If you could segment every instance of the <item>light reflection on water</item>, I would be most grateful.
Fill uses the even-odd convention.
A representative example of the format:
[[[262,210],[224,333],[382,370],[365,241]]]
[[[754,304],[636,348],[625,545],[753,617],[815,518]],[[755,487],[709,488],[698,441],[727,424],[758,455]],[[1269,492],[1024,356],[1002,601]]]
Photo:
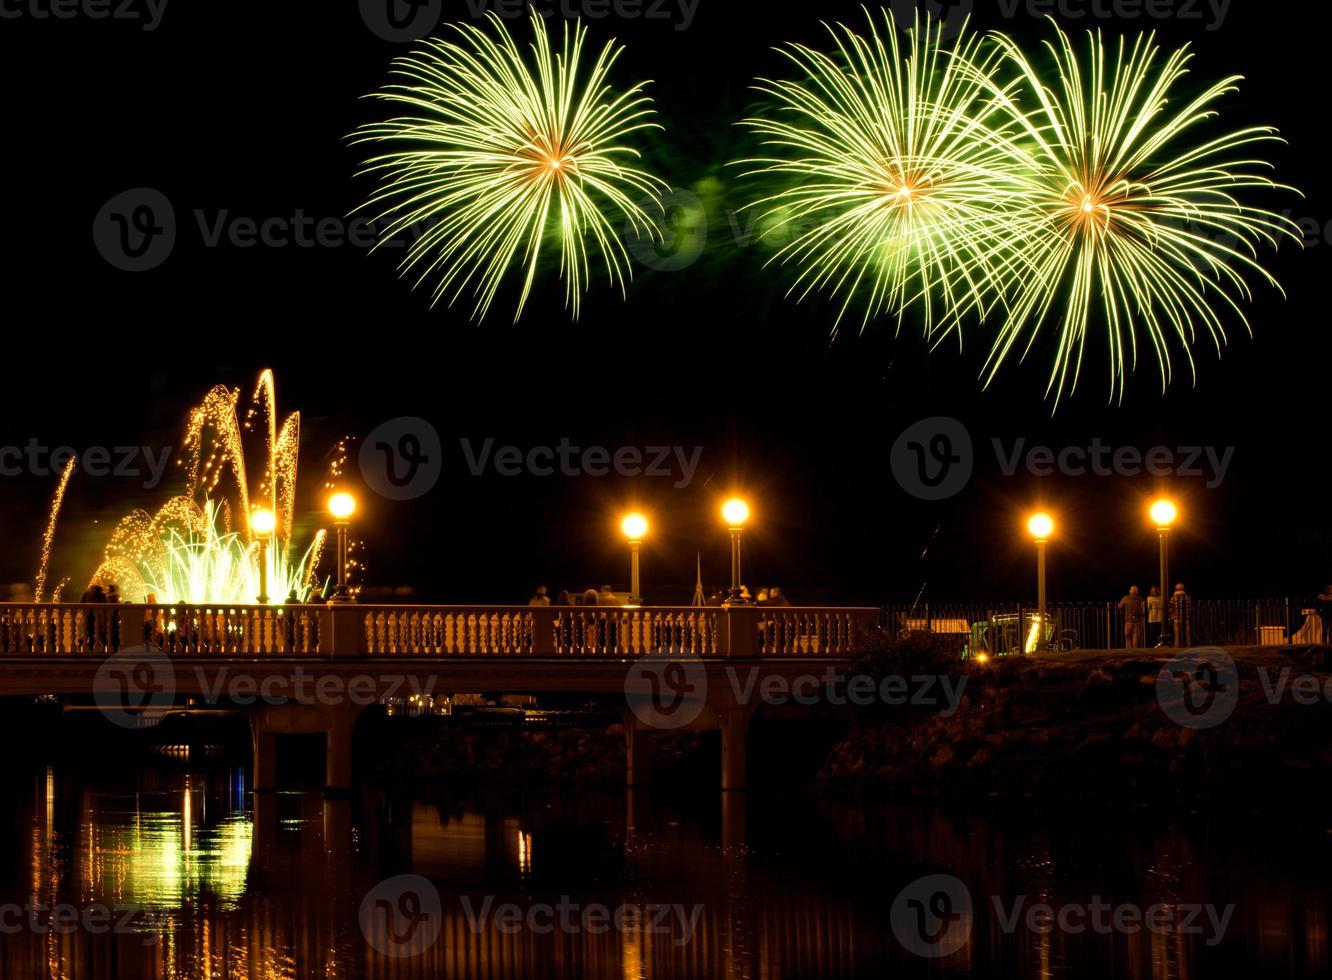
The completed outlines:
[[[707,794],[688,801],[643,793],[498,791],[428,802],[363,790],[354,802],[303,792],[251,794],[241,769],[151,767],[95,774],[46,766],[7,804],[16,830],[0,844],[0,902],[132,906],[142,910],[132,930],[108,935],[82,930],[66,935],[0,928],[0,977],[465,977],[770,978],[832,976],[1137,977],[1165,980],[1213,976],[1328,974],[1328,845],[1323,835],[1285,843],[1241,820],[1205,834],[1165,817],[995,816],[925,807],[879,807]],[[992,895],[1062,904],[1101,895],[1117,903],[1236,903],[1231,931],[1216,949],[1191,936],[1002,933],[988,907]],[[569,897],[582,904],[702,907],[692,938],[644,930],[539,934],[474,927],[464,912],[486,898],[522,906]],[[945,960],[925,961],[906,953],[893,938],[888,911],[898,890],[920,875],[944,871],[966,880],[977,906],[972,940]],[[431,878],[442,896],[443,924],[439,940],[413,959],[386,957],[366,944],[357,922],[361,899],[385,877],[410,872]]]

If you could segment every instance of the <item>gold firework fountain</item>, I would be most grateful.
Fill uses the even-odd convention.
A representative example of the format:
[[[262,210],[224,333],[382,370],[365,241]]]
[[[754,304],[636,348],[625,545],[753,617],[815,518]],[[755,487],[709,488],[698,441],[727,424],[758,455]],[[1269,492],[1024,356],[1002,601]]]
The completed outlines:
[[[153,594],[159,602],[249,604],[261,594],[261,561],[266,564],[269,602],[278,605],[293,591],[304,602],[316,588],[315,575],[327,533],[321,528],[302,552],[295,546],[295,508],[300,430],[300,413],[293,412],[279,424],[273,372],[265,370],[260,376],[243,417],[238,410],[242,391],[216,385],[190,413],[185,442],[186,492],[167,501],[155,514],[139,508],[122,518],[112,535],[91,582],[117,583],[124,601],[140,603]],[[270,511],[274,518],[269,547],[263,547],[251,527],[250,514],[259,509]],[[252,485],[245,452],[246,439],[260,441],[263,472]],[[45,559],[38,579],[45,579]]]

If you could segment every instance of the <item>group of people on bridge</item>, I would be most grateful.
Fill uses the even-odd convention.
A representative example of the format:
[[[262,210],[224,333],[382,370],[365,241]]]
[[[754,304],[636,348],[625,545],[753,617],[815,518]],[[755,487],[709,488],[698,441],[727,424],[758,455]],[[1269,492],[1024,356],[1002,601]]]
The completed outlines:
[[[1161,594],[1158,586],[1152,586],[1147,596],[1142,596],[1138,585],[1133,585],[1117,605],[1124,618],[1124,644],[1126,648],[1141,648],[1149,644],[1155,647],[1192,645],[1192,599],[1188,594],[1183,583],[1177,583],[1168,601]]]

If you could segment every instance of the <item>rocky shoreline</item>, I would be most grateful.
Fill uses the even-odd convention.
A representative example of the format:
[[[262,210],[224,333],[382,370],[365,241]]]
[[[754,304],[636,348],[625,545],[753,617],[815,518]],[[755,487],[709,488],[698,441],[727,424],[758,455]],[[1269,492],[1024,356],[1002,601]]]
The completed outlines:
[[[1263,647],[1228,649],[1239,682],[1238,699],[1225,718],[1211,727],[1182,725],[1167,715],[1158,696],[1158,680],[1176,651],[1125,651],[1006,657],[983,663],[942,663],[925,647],[891,643],[862,666],[871,673],[941,669],[968,680],[955,713],[860,711],[848,736],[834,747],[819,771],[822,791],[913,797],[1038,796],[1206,796],[1325,793],[1332,766],[1332,652],[1328,647]],[[1208,692],[1199,690],[1197,704],[1204,704]]]

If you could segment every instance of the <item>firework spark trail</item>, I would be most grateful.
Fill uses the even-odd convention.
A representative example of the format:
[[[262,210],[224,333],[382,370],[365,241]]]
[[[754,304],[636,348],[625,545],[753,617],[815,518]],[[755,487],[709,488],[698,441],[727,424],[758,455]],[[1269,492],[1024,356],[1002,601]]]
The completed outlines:
[[[194,499],[208,499],[219,486],[226,472],[231,472],[243,522],[242,532],[248,539],[249,489],[242,432],[236,413],[236,403],[240,393],[219,385],[210,389],[203,402],[191,412],[184,445],[188,456],[187,484],[188,496]]]
[[[1055,354],[1046,392],[1055,402],[1078,385],[1088,336],[1104,333],[1111,400],[1119,397],[1144,345],[1156,356],[1163,391],[1172,377],[1172,350],[1179,345],[1193,374],[1193,345],[1201,334],[1220,352],[1231,313],[1249,330],[1240,301],[1251,299],[1250,279],[1281,288],[1258,260],[1259,247],[1301,237],[1294,221],[1242,199],[1251,193],[1294,191],[1267,176],[1271,164],[1251,157],[1255,148],[1281,141],[1272,127],[1251,127],[1205,135],[1222,97],[1234,91],[1239,77],[1225,78],[1194,96],[1180,92],[1191,56],[1186,47],[1167,55],[1149,34],[1111,46],[1089,31],[1085,59],[1062,29],[1044,49],[1055,70],[1049,77],[1010,38],[997,33],[978,40],[964,32],[949,51],[942,50],[941,25],[916,24],[905,56],[888,12],[882,34],[871,17],[868,39],[840,25],[827,27],[837,47],[831,55],[793,44],[782,51],[800,72],[800,81],[762,81],[757,87],[775,101],[776,112],[744,120],[774,153],[749,172],[787,185],[749,206],[763,206],[767,230],[792,236],[772,259],[798,268],[791,292],[827,291],[839,300],[838,325],[853,303],[864,301],[862,327],[879,315],[919,308],[927,338],[963,337],[963,318],[996,321],[982,378],[987,387],[1011,355],[1028,356],[1043,331],[1052,330]]]
[[[753,167],[746,174],[788,182],[788,186],[746,206],[761,208],[766,237],[779,232],[793,237],[770,261],[797,266],[791,293],[827,291],[839,299],[838,324],[856,301],[864,301],[862,329],[875,317],[895,310],[899,326],[906,310],[918,303],[927,337],[953,331],[968,311],[983,315],[999,300],[991,243],[1021,198],[1015,171],[1019,164],[1005,146],[1017,128],[996,96],[977,78],[996,62],[1000,53],[965,30],[954,50],[945,50],[941,24],[918,20],[904,52],[891,14],[885,9],[883,30],[867,12],[868,37],[841,25],[825,25],[837,49],[831,55],[797,44],[778,49],[801,75],[800,81],[760,80],[756,88],[774,101],[767,113],[742,121],[773,155],[739,162]]]
[[[110,538],[94,580],[118,582],[127,601],[141,601],[151,592],[161,601],[251,603],[259,593],[259,547],[251,532],[249,517],[252,499],[272,506],[276,521],[274,546],[266,549],[269,593],[276,604],[294,590],[303,602],[316,584],[316,566],[324,545],[322,530],[298,558],[292,554],[300,436],[300,413],[291,413],[279,427],[274,374],[267,369],[260,374],[243,423],[236,414],[241,391],[215,385],[190,414],[184,443],[187,458],[186,493],[168,500],[154,515],[137,509],[122,519]],[[260,484],[250,487],[244,434],[256,430],[263,464]]]
[[[1172,375],[1171,347],[1178,343],[1194,375],[1193,343],[1202,331],[1219,353],[1227,338],[1223,312],[1232,311],[1247,331],[1251,329],[1236,297],[1251,300],[1248,278],[1256,277],[1280,291],[1280,286],[1256,259],[1260,244],[1276,247],[1282,237],[1300,241],[1299,226],[1279,214],[1239,201],[1243,192],[1293,191],[1266,176],[1270,163],[1248,157],[1253,145],[1283,142],[1271,127],[1249,127],[1198,140],[1193,132],[1217,117],[1216,103],[1237,88],[1238,76],[1222,79],[1192,98],[1178,91],[1192,56],[1184,47],[1165,56],[1151,34],[1119,40],[1112,53],[1098,33],[1086,32],[1086,58],[1079,56],[1070,37],[1056,26],[1056,42],[1044,46],[1058,76],[1051,85],[1011,38],[995,34],[1010,81],[996,82],[989,71],[975,73],[1021,126],[1020,138],[1000,137],[1019,167],[1026,202],[993,245],[1002,262],[1007,311],[994,339],[982,377],[988,385],[1014,350],[1025,359],[1046,324],[1054,325],[1056,352],[1046,391],[1056,399],[1075,390],[1092,326],[1104,327],[1111,399],[1122,398],[1127,374],[1138,362],[1140,332],[1154,353],[1164,391]]]
[[[640,154],[622,141],[640,130],[658,128],[642,83],[617,94],[607,79],[623,48],[608,42],[589,70],[584,70],[585,26],[566,24],[558,51],[553,46],[543,17],[533,10],[530,63],[497,14],[488,15],[494,36],[470,24],[454,25],[457,40],[428,39],[419,50],[394,62],[396,81],[372,96],[402,109],[404,115],[361,127],[351,140],[390,148],[367,161],[362,173],[375,178],[379,186],[366,204],[386,226],[376,248],[403,235],[412,239],[399,271],[416,275],[415,286],[433,278],[432,306],[446,297],[450,306],[470,287],[475,299],[472,316],[483,320],[509,272],[520,272],[523,282],[514,320],[521,318],[550,236],[558,239],[560,274],[566,284],[566,303],[576,320],[590,276],[591,252],[598,252],[612,283],[624,293],[632,264],[615,221],[644,237],[658,237],[657,221],[636,201],[646,199],[657,212],[665,183],[628,163]]]
[[[38,569],[34,582],[34,601],[41,602],[43,595],[59,516],[66,491],[76,465],[77,457],[71,456],[64,467],[54,492],[46,526],[42,540]]]

